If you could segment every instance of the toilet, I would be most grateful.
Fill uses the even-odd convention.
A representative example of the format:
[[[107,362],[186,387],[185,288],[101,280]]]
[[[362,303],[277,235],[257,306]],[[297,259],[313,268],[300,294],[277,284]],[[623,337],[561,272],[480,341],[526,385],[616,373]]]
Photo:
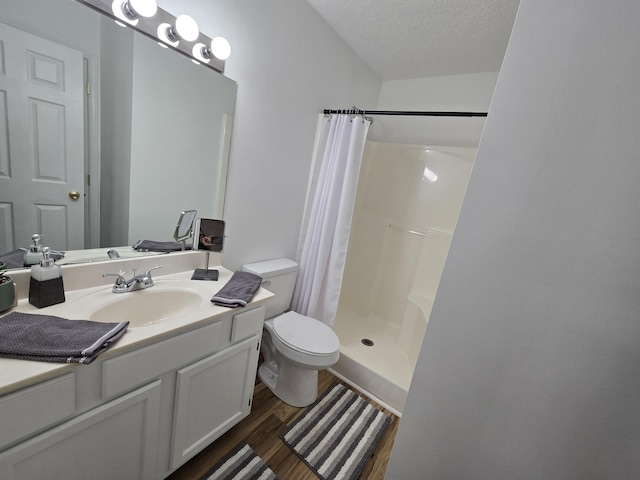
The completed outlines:
[[[266,310],[261,349],[264,359],[258,370],[259,379],[280,399],[293,406],[300,407],[308,406],[316,400],[318,395],[318,371],[331,367],[338,361],[340,344],[337,335],[330,327],[318,320],[288,310],[291,302],[298,270],[298,264],[290,259],[282,258],[243,265],[242,270],[261,276],[263,280],[262,286],[276,295],[265,303]]]

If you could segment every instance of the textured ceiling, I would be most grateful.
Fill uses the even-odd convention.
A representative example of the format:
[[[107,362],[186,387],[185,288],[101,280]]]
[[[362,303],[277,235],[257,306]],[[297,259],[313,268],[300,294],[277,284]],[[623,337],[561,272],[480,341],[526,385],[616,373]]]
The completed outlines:
[[[358,55],[383,80],[404,79],[457,74],[499,71],[520,0],[307,0]]]

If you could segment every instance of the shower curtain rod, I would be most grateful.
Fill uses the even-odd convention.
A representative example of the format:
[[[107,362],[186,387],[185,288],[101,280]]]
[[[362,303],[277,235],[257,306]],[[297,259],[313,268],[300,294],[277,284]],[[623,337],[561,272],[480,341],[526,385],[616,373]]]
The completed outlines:
[[[324,109],[323,114],[342,114],[369,115],[384,115],[407,116],[437,116],[460,117],[487,117],[487,112],[462,112],[440,111],[388,111],[382,110],[378,111],[372,110],[350,109]]]

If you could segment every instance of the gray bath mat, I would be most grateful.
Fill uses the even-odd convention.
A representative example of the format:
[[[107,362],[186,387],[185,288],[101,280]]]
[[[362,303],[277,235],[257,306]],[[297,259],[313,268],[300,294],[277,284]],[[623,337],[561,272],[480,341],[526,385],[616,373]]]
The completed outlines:
[[[359,476],[390,423],[391,418],[351,390],[340,384],[336,384],[332,387],[280,434],[281,439],[323,480],[354,480]]]
[[[238,446],[206,474],[201,480],[278,480],[275,474],[261,458],[252,450],[248,444],[243,443]]]

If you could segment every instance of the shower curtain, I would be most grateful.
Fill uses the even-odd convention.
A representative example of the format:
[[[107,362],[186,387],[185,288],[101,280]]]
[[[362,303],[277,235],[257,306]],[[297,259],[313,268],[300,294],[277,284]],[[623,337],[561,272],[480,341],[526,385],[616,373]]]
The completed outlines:
[[[367,133],[371,122],[361,116],[340,114],[334,114],[323,119],[320,129],[314,169],[305,209],[297,257],[300,268],[294,292],[292,307],[294,311],[317,319],[332,327],[336,315],[344,268],[361,162]]]

